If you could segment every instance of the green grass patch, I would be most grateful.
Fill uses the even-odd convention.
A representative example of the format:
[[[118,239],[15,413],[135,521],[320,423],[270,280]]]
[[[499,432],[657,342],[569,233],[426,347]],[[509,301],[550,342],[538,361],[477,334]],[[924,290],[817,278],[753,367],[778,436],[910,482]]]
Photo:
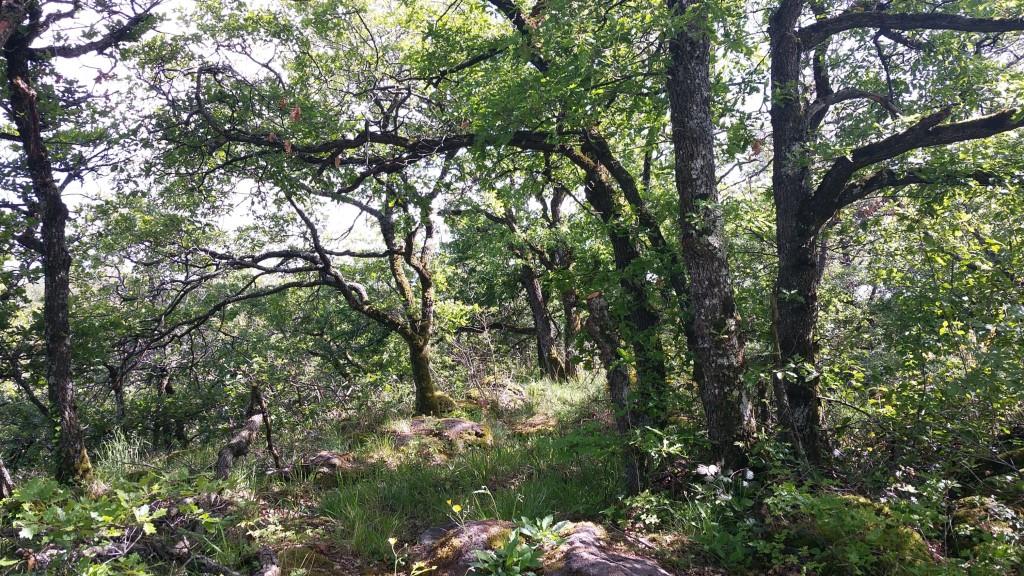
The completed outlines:
[[[559,518],[592,519],[616,502],[622,490],[621,447],[617,437],[604,423],[583,417],[594,412],[598,390],[592,380],[561,385],[545,382],[528,385],[533,405],[556,415],[568,425],[558,427],[571,432],[518,434],[497,419],[487,422],[494,431],[494,444],[489,447],[472,447],[455,453],[440,463],[426,461],[415,443],[400,449],[381,434],[370,434],[354,452],[376,462],[361,473],[340,478],[338,488],[324,492],[320,499],[321,513],[335,520],[336,538],[361,556],[383,560],[391,558],[390,537],[405,542],[414,541],[422,530],[445,523],[490,518],[542,517],[551,514]]]

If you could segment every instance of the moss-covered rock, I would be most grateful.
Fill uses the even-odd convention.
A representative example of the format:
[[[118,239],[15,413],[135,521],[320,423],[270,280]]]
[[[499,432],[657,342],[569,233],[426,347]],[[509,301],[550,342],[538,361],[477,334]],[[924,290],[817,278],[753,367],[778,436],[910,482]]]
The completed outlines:
[[[301,574],[305,576],[328,576],[340,573],[339,568],[325,553],[313,545],[301,545],[283,549],[277,553],[278,563],[282,575]]]
[[[454,399],[446,393],[440,392],[435,392],[434,394],[435,406],[437,411],[437,415],[445,415],[454,412],[458,406]]]
[[[772,531],[783,536],[787,548],[799,551],[800,560],[829,566],[832,574],[910,574],[920,567],[937,562],[928,543],[916,530],[899,522],[884,505],[861,496],[815,493],[794,492],[772,502]]]
[[[420,540],[421,544],[418,556],[426,565],[436,567],[429,573],[433,576],[464,576],[471,570],[471,565],[476,559],[474,552],[478,550],[492,550],[501,546],[508,537],[514,526],[509,522],[494,520],[468,522],[446,531],[431,530]]]
[[[559,535],[564,539],[558,546],[546,551],[542,573],[546,576],[672,576],[653,560],[628,549],[623,543],[614,541],[601,526],[587,522],[568,525]],[[467,523],[463,525],[429,530],[420,538],[420,559],[428,566],[436,567],[430,574],[437,576],[466,576],[476,558],[475,550],[500,550],[508,540],[515,525],[508,522],[488,520]]]
[[[458,449],[468,446],[491,445],[494,440],[490,428],[484,424],[460,418],[446,418],[418,417],[402,423],[394,429],[396,447],[404,447],[412,444],[421,438],[432,438],[439,439],[447,443],[450,447]]]
[[[522,434],[549,433],[554,432],[558,424],[557,419],[550,415],[541,413],[536,414],[525,420],[516,424],[512,429],[515,433]]]
[[[1024,520],[1009,506],[990,496],[970,496],[958,500],[954,503],[951,518],[952,529],[951,551],[958,555],[978,544],[996,539],[1013,539],[1019,531],[1024,530]]]
[[[490,446],[493,442],[493,436],[489,426],[469,420],[454,418],[445,418],[438,422],[437,432],[449,441],[459,447],[470,445],[483,445]]]

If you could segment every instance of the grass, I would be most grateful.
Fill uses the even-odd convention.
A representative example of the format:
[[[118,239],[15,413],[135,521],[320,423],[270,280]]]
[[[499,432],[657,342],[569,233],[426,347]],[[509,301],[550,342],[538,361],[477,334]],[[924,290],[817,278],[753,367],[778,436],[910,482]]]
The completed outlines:
[[[117,435],[103,445],[96,458],[97,485],[106,487],[108,496],[119,486],[138,499],[120,503],[131,525],[135,508],[144,499],[175,500],[184,495],[215,494],[231,500],[190,536],[200,551],[228,566],[252,568],[256,546],[269,546],[288,556],[288,565],[312,576],[333,573],[392,573],[393,554],[404,555],[427,528],[482,519],[538,519],[552,514],[557,520],[616,522],[627,530],[641,531],[658,544],[653,553],[666,567],[682,571],[714,565],[738,574],[817,568],[834,574],[1011,574],[1021,563],[1017,537],[990,540],[963,558],[933,559],[928,547],[942,539],[948,503],[944,495],[887,501],[885,505],[823,485],[793,482],[789,477],[758,472],[756,476],[684,479],[679,492],[646,492],[623,499],[621,442],[612,425],[601,379],[591,377],[568,383],[536,382],[525,385],[526,403],[505,412],[487,412],[478,405],[462,402],[459,415],[487,425],[492,444],[456,446],[435,437],[416,437],[396,444],[395,430],[409,430],[410,419],[376,412],[340,420],[324,419],[326,426],[311,428],[306,421],[275,438],[286,451],[286,460],[298,460],[324,450],[351,453],[353,462],[363,463],[332,477],[314,473],[286,479],[267,473],[268,460],[261,440],[250,455],[238,460],[227,482],[212,481],[212,466],[219,446],[212,442],[169,453],[151,450],[144,440]],[[91,512],[96,505],[86,494],[73,508]],[[15,550],[0,539],[0,560]],[[677,441],[692,442],[692,435],[682,434]],[[86,517],[68,512],[69,521]]]
[[[253,538],[277,547],[317,542],[371,564],[393,560],[390,538],[399,539],[399,549],[415,542],[422,531],[439,525],[481,519],[541,518],[550,514],[561,520],[600,519],[602,511],[616,504],[623,490],[619,440],[610,425],[601,377],[588,377],[566,384],[541,380],[525,385],[526,405],[509,412],[495,413],[473,405],[463,405],[457,415],[487,424],[492,434],[492,445],[455,447],[435,438],[418,439],[397,447],[393,432],[409,422],[376,414],[310,431],[303,438],[279,431],[277,441],[290,454],[307,457],[321,450],[350,452],[367,466],[332,478],[315,475],[286,481],[267,475],[262,443],[253,446],[253,453],[237,461],[228,480],[218,485],[220,494],[235,502],[228,516],[198,542],[207,553],[228,565],[237,565],[252,554]],[[136,474],[176,475],[186,478],[210,475],[218,446],[212,442],[167,454],[154,452],[140,439],[117,436],[105,443],[97,458],[98,478],[111,482]],[[517,431],[517,425],[537,414],[556,422],[552,427],[534,426],[529,432]]]
[[[122,478],[144,466],[147,461],[148,444],[140,438],[133,436],[129,437],[117,430],[114,435],[101,446],[96,455],[94,466],[94,472],[99,478],[109,480]]]
[[[319,502],[321,513],[332,519],[336,540],[361,556],[381,560],[391,558],[390,537],[413,543],[422,530],[449,522],[493,518],[541,517],[551,514],[563,519],[597,518],[603,510],[615,503],[622,490],[618,441],[602,421],[580,421],[595,411],[599,389],[593,379],[567,384],[539,383],[527,387],[532,407],[540,407],[566,424],[556,429],[572,431],[561,435],[555,432],[515,433],[503,420],[488,420],[494,434],[493,446],[466,448],[441,463],[426,462],[413,446],[399,450],[390,439],[379,434],[370,434],[354,452],[380,462],[355,475],[342,477],[338,487],[322,493]],[[531,416],[535,409],[527,409],[521,416]]]

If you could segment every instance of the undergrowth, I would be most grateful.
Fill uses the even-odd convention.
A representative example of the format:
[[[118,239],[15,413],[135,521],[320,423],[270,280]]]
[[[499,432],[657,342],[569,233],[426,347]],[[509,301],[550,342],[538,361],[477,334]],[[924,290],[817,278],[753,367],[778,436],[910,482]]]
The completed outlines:
[[[336,571],[328,554],[346,556],[361,573],[392,574],[425,529],[487,519],[513,520],[520,529],[503,549],[478,557],[478,572],[513,563],[524,575],[535,569],[519,543],[525,533],[539,542],[558,538],[555,521],[592,520],[650,538],[663,565],[679,571],[711,565],[734,574],[938,575],[943,574],[987,575],[1020,574],[1023,559],[1019,475],[1007,474],[1005,484],[988,483],[989,491],[976,493],[941,474],[905,469],[868,497],[855,494],[835,479],[794,477],[784,449],[767,441],[760,444],[754,469],[729,472],[695,460],[701,445],[689,422],[646,436],[642,446],[660,470],[669,470],[671,482],[630,497],[623,497],[621,445],[597,377],[563,384],[541,381],[522,386],[523,403],[508,411],[463,402],[455,415],[479,422],[488,430],[489,445],[453,446],[431,436],[398,443],[394,430],[408,429],[411,420],[367,413],[365,422],[346,421],[315,431],[324,444],[310,448],[308,436],[290,437],[285,429],[278,440],[290,458],[324,449],[348,454],[361,465],[333,474],[271,475],[262,446],[238,462],[226,481],[213,481],[210,471],[218,446],[209,443],[169,453],[154,450],[142,439],[116,434],[97,452],[94,484],[77,493],[46,479],[26,481],[0,509],[1,526],[10,526],[18,537],[0,539],[0,573],[25,567],[17,549],[27,546],[38,552],[59,549],[50,573],[127,574],[170,574],[177,568],[132,554],[99,564],[85,552],[159,531],[170,512],[187,525],[196,551],[226,566],[252,566],[259,546],[299,550],[293,574],[317,574],[313,565]],[[211,493],[230,505],[200,502]],[[523,518],[546,519],[535,526]]]

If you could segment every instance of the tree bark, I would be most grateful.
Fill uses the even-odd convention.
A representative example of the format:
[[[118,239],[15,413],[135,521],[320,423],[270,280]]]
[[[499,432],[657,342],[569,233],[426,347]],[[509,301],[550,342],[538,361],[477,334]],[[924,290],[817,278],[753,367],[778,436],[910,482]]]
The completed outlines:
[[[410,360],[415,391],[415,410],[418,415],[440,415],[441,407],[438,401],[438,394],[434,384],[431,369],[430,341],[417,338],[407,339],[410,355]]]
[[[892,114],[898,113],[893,94],[880,95],[852,88],[833,90],[829,76],[828,48],[832,36],[847,30],[874,29],[882,33],[898,30],[951,30],[967,32],[997,32],[1024,30],[1024,19],[975,18],[943,13],[890,13],[882,3],[868,10],[848,10],[831,17],[822,4],[800,0],[780,0],[769,20],[772,89],[771,112],[774,151],[772,184],[776,210],[778,272],[773,297],[773,320],[776,349],[776,374],[773,381],[780,420],[798,454],[812,464],[822,464],[830,457],[829,440],[824,429],[814,336],[818,308],[817,293],[827,258],[821,240],[825,225],[843,208],[880,190],[932,183],[923,169],[899,173],[886,163],[914,150],[991,137],[1024,126],[1019,110],[1003,110],[990,115],[957,122],[947,122],[954,111],[950,106],[923,116],[902,131],[868,142],[833,158],[815,186],[811,181],[812,159],[806,145],[816,136],[831,106],[852,99],[868,99]],[[811,69],[815,99],[805,106],[803,66],[803,53],[811,53]],[[809,7],[815,19],[801,29],[799,25],[804,7]],[[873,172],[855,179],[860,170],[875,166]]]
[[[804,113],[800,93],[801,71],[801,46],[794,32],[803,8],[802,0],[784,0],[770,17],[772,103],[770,112],[772,125],[774,150],[772,184],[776,213],[776,241],[779,266],[773,294],[773,325],[776,348],[776,371],[773,384],[779,421],[798,455],[812,463],[820,463],[825,459],[827,440],[821,425],[822,419],[817,377],[808,379],[786,375],[795,364],[815,363],[813,332],[817,314],[818,256],[818,228],[805,209],[805,200],[813,195],[805,148],[808,135],[808,121]]]
[[[693,16],[670,40],[669,48],[671,59],[668,75],[668,88],[676,180],[681,228],[682,255],[689,273],[690,340],[696,366],[695,373],[706,418],[709,436],[717,458],[728,468],[744,467],[747,461],[744,448],[754,432],[753,412],[744,409],[745,396],[743,380],[744,354],[727,257],[724,224],[718,197],[714,157],[714,138],[711,114],[710,40],[705,29],[704,15]],[[702,10],[695,2],[670,0],[668,5],[679,15],[688,10]]]
[[[283,468],[280,456],[273,443],[273,432],[271,418],[267,403],[259,387],[253,385],[251,391],[250,406],[258,406],[260,412],[264,417],[263,423],[265,431],[266,441],[268,451],[271,455],[276,469]]]
[[[814,367],[817,359],[814,338],[818,307],[818,288],[821,276],[818,253],[821,248],[816,237],[792,233],[800,224],[791,223],[785,226],[780,223],[778,246],[779,270],[774,293],[773,320],[776,354],[775,389],[785,395],[786,404],[776,403],[780,421],[796,450],[811,464],[822,464],[827,457],[828,442],[823,429],[823,416],[817,372]]]
[[[578,353],[576,349],[576,340],[582,328],[582,321],[578,308],[578,295],[575,289],[571,288],[562,291],[561,300],[563,311],[563,343],[566,377],[570,379],[576,377],[579,371],[578,360]]]
[[[165,366],[157,366],[156,371],[156,390],[157,396],[152,434],[154,446],[160,446],[169,447],[171,443],[172,424],[167,405],[170,396],[174,395],[174,389],[170,381],[171,375],[169,369]]]
[[[556,332],[549,313],[547,303],[536,271],[526,264],[520,267],[520,282],[526,293],[534,324],[538,356],[538,365],[546,376],[555,381],[564,381],[566,377],[566,370],[564,362],[559,352]]]
[[[218,459],[215,466],[217,479],[226,479],[229,475],[235,460],[247,454],[252,444],[258,436],[263,422],[263,413],[257,413],[248,417],[244,425],[218,453]]]
[[[621,335],[633,353],[636,371],[631,392],[631,404],[634,408],[637,426],[663,427],[667,420],[664,402],[667,395],[665,356],[661,340],[661,318],[651,302],[645,285],[646,280],[636,268],[640,253],[632,237],[628,232],[610,186],[591,176],[585,190],[588,201],[597,211],[605,225],[613,253],[615,264],[623,294],[629,303],[629,312],[626,317],[625,333]]]
[[[76,409],[71,368],[71,337],[68,313],[71,257],[68,251],[65,230],[69,212],[61,197],[61,192],[54,179],[50,157],[42,137],[41,121],[37,107],[36,93],[31,86],[25,46],[6,46],[7,77],[12,113],[26,157],[26,161],[38,205],[38,216],[41,227],[41,243],[44,274],[44,301],[43,310],[46,351],[48,393],[51,417],[57,421],[58,435],[55,452],[55,478],[64,483],[81,483],[91,476],[91,467]]]
[[[126,412],[124,388],[124,380],[122,370],[115,366],[109,363],[104,365],[108,373],[108,379],[110,388],[114,395],[115,407],[115,416],[119,425],[123,425]]]
[[[608,310],[608,304],[598,292],[587,299],[589,315],[585,325],[588,332],[598,349],[598,354],[604,368],[610,396],[615,410],[615,419],[617,428],[621,436],[627,440],[624,447],[624,460],[625,476],[628,492],[633,495],[640,491],[647,476],[647,465],[644,453],[629,441],[629,437],[635,428],[638,417],[630,401],[630,393],[631,376],[628,364],[620,357],[619,352],[623,347],[622,340],[616,331]]]
[[[0,500],[8,498],[13,495],[14,487],[13,481],[9,472],[5,466],[2,458],[0,458]]]

